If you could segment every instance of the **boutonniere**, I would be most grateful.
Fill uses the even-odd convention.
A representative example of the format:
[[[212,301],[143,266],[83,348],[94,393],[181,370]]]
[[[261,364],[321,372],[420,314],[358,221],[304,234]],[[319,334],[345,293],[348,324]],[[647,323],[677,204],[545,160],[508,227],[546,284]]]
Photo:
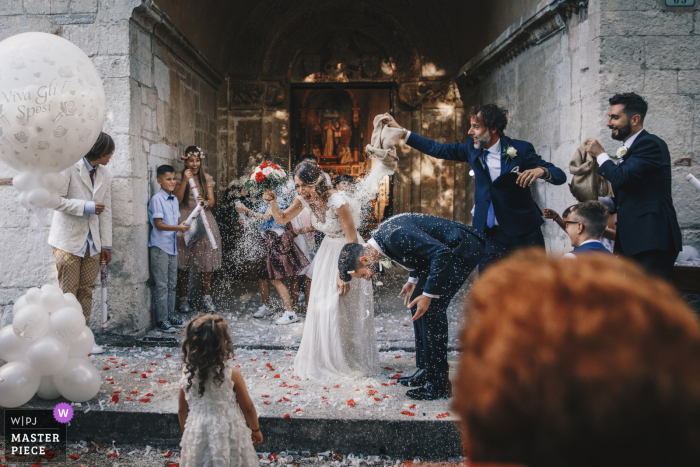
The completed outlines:
[[[383,257],[385,258],[382,258],[378,261],[381,266],[385,269],[390,269],[393,267],[392,262],[389,258]]]
[[[510,146],[504,151],[503,156],[506,157],[511,161],[514,160],[517,156],[517,151],[514,147]]]
[[[624,158],[624,157],[628,152],[628,148],[624,145],[618,149],[616,153],[617,158],[619,159]]]

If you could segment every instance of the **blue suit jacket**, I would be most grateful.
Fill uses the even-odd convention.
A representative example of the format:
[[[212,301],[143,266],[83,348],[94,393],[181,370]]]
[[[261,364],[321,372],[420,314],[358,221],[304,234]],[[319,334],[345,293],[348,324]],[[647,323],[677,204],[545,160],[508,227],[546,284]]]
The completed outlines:
[[[468,270],[467,274],[478,265],[484,253],[485,241],[480,233],[473,228],[457,222],[429,215],[413,213],[408,213],[395,216],[383,222],[372,232],[372,236],[386,256],[412,270],[410,275],[414,278],[427,273],[428,277],[423,292],[440,296],[444,291],[445,284],[450,281],[457,261],[461,270]]]
[[[485,230],[489,205],[493,201],[495,215],[499,225],[505,234],[512,237],[528,234],[539,228],[544,222],[540,210],[536,205],[529,189],[514,190],[509,194],[499,193],[494,196],[490,175],[480,159],[483,151],[474,147],[473,138],[469,138],[466,143],[441,144],[419,136],[412,132],[406,143],[410,146],[419,151],[439,159],[469,162],[474,172],[475,180],[475,211],[472,225],[480,231]],[[543,160],[536,152],[531,143],[502,136],[500,140],[503,155],[501,161],[501,175],[514,171],[519,172],[540,167],[547,168],[551,175],[549,182],[555,185],[565,184],[567,178],[563,171],[552,164]],[[516,149],[517,155],[513,160],[505,156],[506,149],[511,146]]]
[[[682,250],[682,237],[673,203],[670,153],[665,141],[643,129],[624,157],[624,161],[617,165],[611,161],[606,161],[600,166],[598,173],[611,182],[614,191],[617,216],[617,238],[622,252],[628,256],[651,250],[674,252]]]
[[[601,242],[595,241],[597,242],[591,242],[583,244],[573,249],[572,253],[577,256],[583,254],[594,252],[602,253],[607,254],[612,254]]]

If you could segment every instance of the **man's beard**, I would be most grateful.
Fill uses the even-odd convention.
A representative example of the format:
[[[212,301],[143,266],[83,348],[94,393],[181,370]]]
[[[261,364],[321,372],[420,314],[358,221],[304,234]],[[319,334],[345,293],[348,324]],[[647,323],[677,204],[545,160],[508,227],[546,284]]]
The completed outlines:
[[[629,122],[627,125],[617,129],[617,134],[611,134],[612,139],[619,141],[623,141],[628,137],[631,135],[632,131],[631,125]]]
[[[487,149],[490,141],[490,136],[488,133],[482,136],[475,136],[474,139],[474,144],[475,148],[482,149],[482,150]]]

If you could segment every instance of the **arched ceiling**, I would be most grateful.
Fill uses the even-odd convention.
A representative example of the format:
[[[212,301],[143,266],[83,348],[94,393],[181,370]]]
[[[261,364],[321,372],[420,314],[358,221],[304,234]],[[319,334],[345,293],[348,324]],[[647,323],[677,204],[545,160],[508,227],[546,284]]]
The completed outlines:
[[[156,5],[180,28],[183,33],[219,71],[234,77],[247,78],[282,78],[299,51],[310,41],[333,32],[359,32],[380,44],[398,61],[411,61],[417,55],[423,63],[429,62],[449,76],[455,72],[530,8],[537,4],[538,0],[385,0],[379,2],[368,0],[205,0],[190,1],[173,0],[155,0]]]

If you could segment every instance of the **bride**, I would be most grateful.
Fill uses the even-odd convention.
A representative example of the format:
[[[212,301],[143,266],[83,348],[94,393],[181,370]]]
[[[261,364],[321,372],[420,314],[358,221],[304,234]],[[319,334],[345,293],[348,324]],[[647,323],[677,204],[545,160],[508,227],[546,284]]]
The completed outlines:
[[[325,381],[341,377],[368,376],[376,374],[378,369],[378,352],[374,322],[374,302],[371,282],[355,279],[347,283],[340,280],[338,272],[338,259],[345,243],[365,243],[357,230],[362,218],[362,207],[377,193],[381,179],[386,175],[391,175],[395,169],[396,155],[392,153],[393,160],[372,150],[371,155],[377,162],[367,177],[356,184],[354,190],[339,192],[328,185],[318,165],[312,162],[303,162],[297,166],[294,175],[295,187],[298,195],[288,209],[282,211],[277,203],[275,191],[267,190],[262,198],[269,203],[275,222],[282,226],[294,218],[306,207],[310,208],[312,225],[315,229],[324,233],[325,237],[315,257],[309,301],[303,336],[294,364],[296,376],[314,380]]]
[[[347,243],[364,243],[356,228],[361,223],[361,207],[351,197],[331,188],[327,183],[322,172],[315,163],[306,161],[298,165],[295,171],[294,180],[298,195],[288,209],[282,211],[277,203],[275,191],[267,190],[262,198],[269,204],[275,222],[283,225],[293,219],[306,207],[310,207],[312,224],[315,229],[324,233],[325,237],[315,257],[312,281],[304,331],[294,366],[296,375],[305,378],[322,381],[348,376],[372,375],[377,372],[378,353],[374,323],[374,304],[371,282],[355,279],[348,283],[341,281],[338,275],[338,259],[343,246]]]

